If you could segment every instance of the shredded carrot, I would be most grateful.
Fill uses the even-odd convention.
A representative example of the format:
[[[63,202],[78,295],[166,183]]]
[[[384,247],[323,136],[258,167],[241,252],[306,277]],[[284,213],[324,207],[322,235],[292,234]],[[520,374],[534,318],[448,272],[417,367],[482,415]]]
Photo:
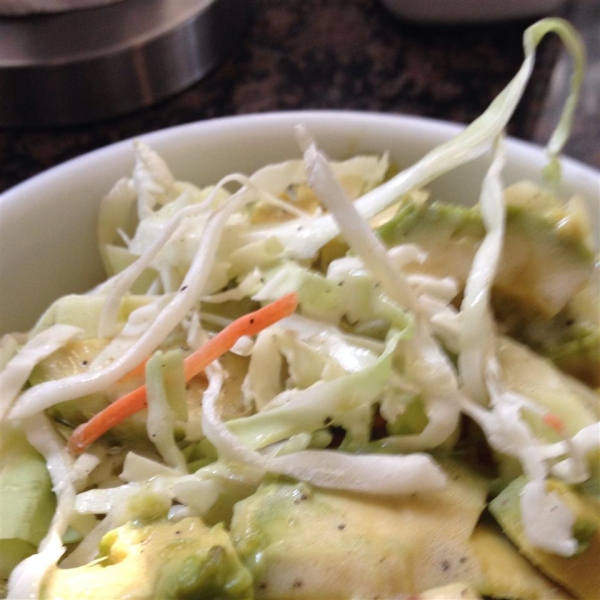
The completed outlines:
[[[565,426],[562,418],[558,415],[554,413],[546,413],[542,419],[545,425],[551,428],[559,434],[563,434],[565,430]]]
[[[214,337],[185,359],[184,364],[185,381],[188,381],[203,371],[210,364],[231,349],[241,337],[255,335],[267,327],[292,314],[296,309],[298,302],[297,293],[292,292],[258,310],[238,318],[226,327]],[[128,417],[147,407],[147,387],[143,385],[115,401],[87,422],[76,428],[69,440],[68,447],[71,454],[78,455],[102,435]]]

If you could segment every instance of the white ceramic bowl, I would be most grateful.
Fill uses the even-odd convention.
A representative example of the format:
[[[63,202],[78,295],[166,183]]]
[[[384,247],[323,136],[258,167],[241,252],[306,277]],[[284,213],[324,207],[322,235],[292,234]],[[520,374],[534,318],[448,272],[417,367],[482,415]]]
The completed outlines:
[[[28,329],[53,299],[70,292],[83,292],[101,280],[102,273],[95,232],[98,202],[118,178],[129,175],[133,166],[133,149],[131,141],[124,141],[64,163],[9,190],[0,196],[0,333]],[[278,113],[226,118],[180,126],[141,136],[167,160],[177,178],[209,185],[232,171],[250,172],[267,163],[301,156],[292,132],[294,124],[304,123],[329,155],[336,158],[345,158],[357,153],[389,151],[392,160],[400,166],[412,164],[429,150],[459,132],[460,126],[430,120],[382,114],[322,111]],[[434,194],[449,200],[464,203],[476,201],[487,159],[480,159],[458,169],[432,184]],[[600,172],[565,158],[563,165],[563,191],[567,196],[578,191],[590,199],[595,231],[599,222]],[[526,178],[538,181],[545,159],[541,148],[513,140],[507,146],[509,158],[504,177],[507,184]]]

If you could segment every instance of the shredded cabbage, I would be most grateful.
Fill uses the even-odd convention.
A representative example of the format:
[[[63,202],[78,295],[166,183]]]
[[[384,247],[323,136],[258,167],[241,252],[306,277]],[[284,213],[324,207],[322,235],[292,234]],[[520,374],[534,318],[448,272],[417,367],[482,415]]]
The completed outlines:
[[[29,377],[34,367],[42,360],[80,333],[80,329],[64,325],[55,325],[29,340],[8,362],[0,374],[0,419],[2,419],[9,410]]]
[[[596,476],[592,459],[600,446],[600,423],[589,423],[568,435],[557,418],[532,398],[509,389],[497,357],[499,335],[492,310],[492,288],[504,250],[506,216],[502,172],[505,161],[503,131],[529,80],[538,43],[549,31],[559,34],[575,60],[572,91],[548,147],[547,185],[556,187],[559,175],[558,155],[566,140],[582,77],[583,53],[573,29],[561,19],[545,19],[528,28],[524,36],[525,59],[518,73],[484,113],[466,129],[387,181],[388,156],[358,156],[342,162],[330,161],[304,127],[295,128],[303,158],[266,166],[251,175],[232,173],[206,189],[176,179],[163,159],[144,143],[134,143],[136,163],[131,178],[119,181],[102,203],[98,235],[109,278],[86,295],[62,298],[47,311],[26,339],[9,335],[0,343],[0,418],[21,429],[47,462],[57,500],[57,511],[37,553],[23,561],[12,573],[8,589],[10,598],[38,598],[46,570],[62,559],[71,526],[83,536],[60,566],[67,569],[94,561],[103,535],[129,521],[198,517],[209,520],[274,477],[286,476],[315,487],[370,496],[433,493],[448,482],[442,456],[464,461],[464,444],[472,444],[465,422],[478,424],[495,459],[527,479],[518,506],[528,544],[565,557],[579,552],[573,509],[545,485],[550,477],[581,486]],[[493,157],[481,185],[479,203],[485,234],[474,255],[463,291],[459,277],[434,275],[424,269],[428,254],[414,243],[385,247],[373,224],[389,218],[390,210],[435,178],[491,149]],[[65,442],[77,424],[68,407],[84,412],[100,397],[107,400],[143,370],[148,404],[141,423],[126,420],[76,461],[67,453]],[[298,311],[251,337],[242,334],[229,353],[212,362],[201,375],[186,379],[183,359],[239,317],[292,291],[298,294]],[[57,365],[71,343],[90,344],[106,340],[92,361],[30,386],[30,375],[37,365]],[[531,426],[533,414],[546,430]]]

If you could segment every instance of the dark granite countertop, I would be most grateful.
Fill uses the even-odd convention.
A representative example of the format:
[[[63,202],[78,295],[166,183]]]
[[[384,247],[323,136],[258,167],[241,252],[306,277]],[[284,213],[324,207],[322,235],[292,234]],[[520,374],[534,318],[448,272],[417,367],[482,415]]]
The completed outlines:
[[[396,20],[375,0],[254,0],[253,18],[235,50],[207,77],[179,94],[149,108],[98,123],[65,128],[25,130],[0,129],[0,191],[65,160],[116,141],[172,125],[228,115],[267,111],[305,109],[346,109],[417,115],[465,123],[478,116],[520,67],[522,59],[522,32],[533,20],[469,26],[424,26]],[[600,78],[600,4],[595,0],[571,0],[559,12],[580,30],[587,44],[589,58],[585,87],[565,153],[590,165],[600,168],[600,118],[598,113]],[[532,79],[508,131],[516,137],[543,143],[551,132],[568,86],[565,66],[567,59],[557,38],[543,40]]]

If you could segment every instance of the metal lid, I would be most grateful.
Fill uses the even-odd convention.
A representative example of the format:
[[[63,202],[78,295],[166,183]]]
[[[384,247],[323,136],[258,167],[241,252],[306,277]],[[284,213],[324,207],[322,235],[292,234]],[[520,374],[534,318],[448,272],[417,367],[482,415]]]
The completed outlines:
[[[91,9],[58,14],[10,18],[0,18],[0,126],[30,127],[75,124],[111,116],[149,105],[192,84],[214,67],[238,39],[249,14],[249,0],[125,0],[118,3]]]

